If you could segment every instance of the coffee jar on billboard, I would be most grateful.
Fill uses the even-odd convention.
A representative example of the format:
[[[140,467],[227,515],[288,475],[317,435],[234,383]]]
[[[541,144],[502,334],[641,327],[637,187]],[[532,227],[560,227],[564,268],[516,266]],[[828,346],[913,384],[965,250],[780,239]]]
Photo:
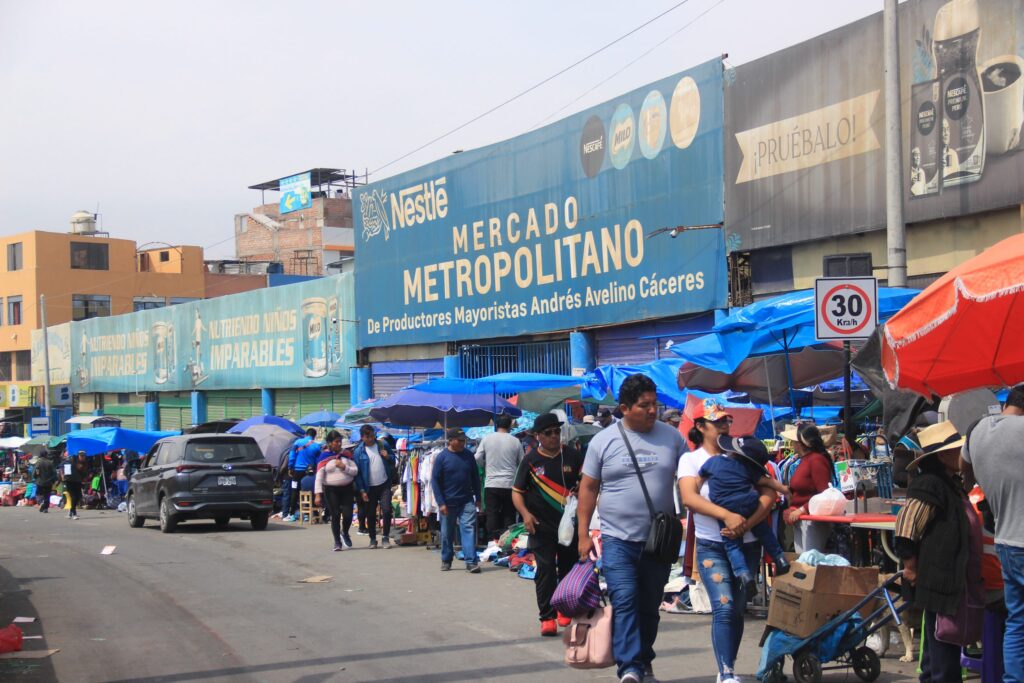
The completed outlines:
[[[984,100],[977,65],[977,52],[981,34],[977,0],[952,0],[940,8],[934,21],[933,47],[940,84],[941,118],[941,141],[942,185],[949,186],[973,182],[981,178],[985,161],[985,121]]]
[[[323,298],[310,298],[304,300],[301,307],[302,315],[303,352],[304,364],[304,376],[313,378],[324,377],[327,373],[327,301]]]
[[[911,91],[909,189],[911,198],[919,198],[938,194],[941,188],[940,157],[941,142],[940,131],[941,112],[940,107],[940,83],[937,79],[913,85]]]

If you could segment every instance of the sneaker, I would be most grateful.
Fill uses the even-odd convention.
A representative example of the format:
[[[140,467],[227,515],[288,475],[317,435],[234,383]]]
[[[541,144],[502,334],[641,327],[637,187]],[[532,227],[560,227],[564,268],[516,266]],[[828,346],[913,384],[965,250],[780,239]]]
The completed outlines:
[[[481,573],[481,569],[479,564],[470,564],[466,566],[466,570],[470,573],[477,574]]]
[[[388,537],[384,537],[381,542],[381,545],[382,549],[388,549],[392,546],[390,546],[390,541]]]
[[[371,539],[370,543],[369,544],[369,549],[377,549],[378,547],[378,543],[375,539]]]
[[[76,514],[75,514],[70,518],[74,520],[78,520],[80,519],[78,515]]]
[[[342,541],[346,549],[352,549],[353,545],[350,535],[342,535]]]
[[[339,542],[336,542],[333,547],[333,551],[335,552],[339,552],[344,550],[344,546]]]
[[[450,571],[452,567],[452,563],[450,561],[448,562],[442,562],[441,565],[441,571]]]
[[[638,672],[634,671],[629,671],[619,678],[620,683],[642,683],[642,676]]]
[[[661,603],[659,610],[664,612],[672,614],[690,614],[694,612],[693,608],[688,601],[675,599]]]
[[[282,521],[286,522],[293,523],[298,521],[298,515],[296,514],[292,514],[294,515],[287,516],[282,519]]]
[[[358,529],[356,534],[364,536],[368,535],[368,531],[364,529]]]
[[[782,576],[786,574],[790,571],[791,567],[790,563],[784,558],[774,559],[775,572],[775,576]]]
[[[557,620],[550,619],[546,620],[542,620],[540,630],[541,636],[548,637],[552,637],[557,636],[558,628],[556,621]]]
[[[281,512],[278,512],[271,515],[270,519],[278,519],[278,520],[282,519],[283,515]]]
[[[556,621],[559,627],[568,627],[571,623],[571,618],[564,615],[558,612]]]
[[[69,520],[73,518],[73,514],[69,511],[67,515],[67,519],[69,519]]]
[[[650,663],[645,665],[645,669],[641,681],[644,683],[660,683],[660,680],[656,678],[653,672],[653,669]]]

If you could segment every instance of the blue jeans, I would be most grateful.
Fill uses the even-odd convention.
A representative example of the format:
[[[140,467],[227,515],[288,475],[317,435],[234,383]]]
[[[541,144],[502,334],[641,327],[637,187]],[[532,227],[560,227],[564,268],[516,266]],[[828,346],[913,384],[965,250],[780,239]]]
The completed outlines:
[[[448,505],[448,514],[441,517],[441,561],[448,564],[454,560],[454,540],[457,526],[460,532],[464,558],[468,567],[476,563],[476,545],[475,534],[477,518],[476,504],[471,500],[463,505],[461,509]]]
[[[698,570],[712,607],[712,625],[711,632],[712,644],[719,670],[723,678],[733,672],[744,629],[745,591],[741,580],[736,577],[728,558],[726,543],[697,539],[696,556]],[[762,549],[757,542],[743,545],[744,559],[748,566],[756,566]]]
[[[759,572],[760,562],[760,552],[752,565],[748,560],[748,554],[746,546],[741,539],[726,539],[724,543],[728,560],[735,576],[745,579],[744,575],[748,575],[752,578],[754,574]],[[783,558],[783,551],[770,523],[766,520],[755,525],[751,528],[751,532],[766,551],[774,558]]]
[[[659,608],[664,587],[672,565],[657,561],[643,554],[643,542],[625,541],[605,536],[602,540],[602,570],[606,580],[613,613],[613,653],[620,678],[630,671],[642,674],[655,658],[654,644],[660,619]]]
[[[1004,581],[1004,598],[1008,614],[1003,646],[1004,672],[1003,683],[1024,683],[1024,548],[999,544],[995,544],[1002,566],[1002,573]]]

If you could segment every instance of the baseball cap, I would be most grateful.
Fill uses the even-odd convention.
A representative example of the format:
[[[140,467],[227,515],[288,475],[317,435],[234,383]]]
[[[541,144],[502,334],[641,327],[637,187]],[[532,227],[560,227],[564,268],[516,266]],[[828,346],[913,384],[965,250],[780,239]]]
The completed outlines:
[[[728,417],[732,417],[719,402],[709,398],[702,401],[693,415],[693,420],[702,419],[712,422]]]
[[[752,436],[732,437],[727,435],[723,435],[718,438],[718,445],[723,451],[737,455],[747,459],[761,470],[765,470],[765,466],[770,459],[767,449],[760,440]]]
[[[552,427],[559,427],[563,424],[555,414],[550,412],[539,415],[534,421],[533,428],[533,432],[542,432]]]
[[[595,421],[595,417],[592,415],[585,415],[582,420],[583,424],[593,424]]]
[[[597,418],[608,417],[612,416],[612,411],[607,407],[600,407],[596,414]]]
[[[458,438],[466,438],[465,432],[460,428],[449,428],[446,433],[446,439],[450,440]]]

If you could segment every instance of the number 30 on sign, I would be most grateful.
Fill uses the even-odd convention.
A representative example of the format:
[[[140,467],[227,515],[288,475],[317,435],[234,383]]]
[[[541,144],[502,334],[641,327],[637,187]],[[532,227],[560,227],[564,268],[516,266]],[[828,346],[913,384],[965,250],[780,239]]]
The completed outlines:
[[[817,340],[848,340],[865,339],[871,336],[877,326],[877,279],[869,277],[851,278],[818,278],[815,283],[815,326]]]

